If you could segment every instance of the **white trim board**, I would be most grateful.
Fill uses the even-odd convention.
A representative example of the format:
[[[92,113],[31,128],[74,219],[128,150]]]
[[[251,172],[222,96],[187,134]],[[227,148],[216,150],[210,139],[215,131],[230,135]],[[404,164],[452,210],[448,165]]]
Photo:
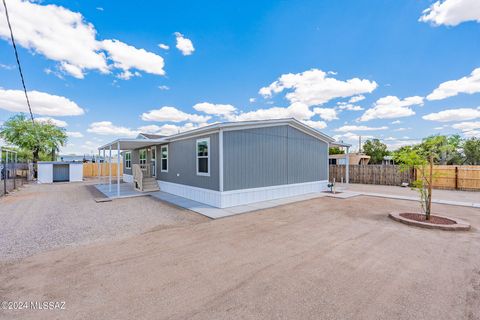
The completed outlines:
[[[257,188],[246,189],[226,191],[223,192],[190,186],[157,180],[161,191],[173,194],[218,208],[224,208],[253,203],[264,201],[279,199],[311,193],[320,192],[327,190],[328,181],[326,180],[302,183],[281,185]]]

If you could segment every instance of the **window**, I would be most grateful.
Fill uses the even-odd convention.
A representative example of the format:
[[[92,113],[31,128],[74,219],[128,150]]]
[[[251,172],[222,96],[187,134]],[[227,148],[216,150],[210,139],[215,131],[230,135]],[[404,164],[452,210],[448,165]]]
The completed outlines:
[[[168,172],[168,145],[163,145],[165,146],[161,146],[161,172]]]
[[[210,140],[209,138],[205,138],[203,139],[199,139],[196,141],[197,163],[197,175],[200,175],[209,176],[210,174],[209,150]]]
[[[126,152],[125,155],[125,168],[130,169],[131,169],[131,152]]]
[[[142,170],[144,170],[146,169],[147,151],[146,149],[143,149],[139,151],[139,163]]]

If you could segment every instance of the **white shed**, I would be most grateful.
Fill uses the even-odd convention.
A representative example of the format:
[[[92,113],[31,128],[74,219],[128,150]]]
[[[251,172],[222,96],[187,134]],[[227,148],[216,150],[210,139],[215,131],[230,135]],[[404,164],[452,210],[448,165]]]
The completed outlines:
[[[43,162],[38,162],[38,183],[67,182],[83,181],[83,162]]]

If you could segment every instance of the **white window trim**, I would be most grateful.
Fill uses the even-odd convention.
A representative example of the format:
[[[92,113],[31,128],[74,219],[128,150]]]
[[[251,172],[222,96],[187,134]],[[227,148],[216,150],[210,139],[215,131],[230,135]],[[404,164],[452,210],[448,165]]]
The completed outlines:
[[[127,169],[131,169],[131,152],[129,151],[127,152],[125,152],[125,168]],[[127,155],[128,153],[129,157],[128,162],[127,162]],[[130,162],[130,166],[129,166],[126,164],[128,163],[129,162]]]
[[[152,146],[150,151],[151,159],[152,172],[151,173],[152,177],[156,177],[157,173],[157,151],[156,146]],[[155,159],[153,156],[155,153]]]
[[[169,164],[169,152],[168,145],[164,145],[160,146],[160,162],[161,172],[168,172]],[[165,148],[167,153],[167,157],[165,158],[167,162],[167,168],[165,171],[163,168],[163,160],[164,160],[163,156],[163,152],[162,149]]]
[[[210,171],[211,173],[210,166],[211,163],[210,158],[211,151],[210,144],[210,139],[209,137],[207,138],[198,139],[197,138],[195,147],[196,161],[196,174],[200,176],[210,176]],[[207,147],[208,153],[207,157],[201,156],[203,157],[199,157],[198,154],[198,143],[200,142],[204,142],[206,141],[207,143]],[[209,171],[207,173],[199,172],[199,166],[198,168],[199,158],[207,158],[208,166],[207,170]]]

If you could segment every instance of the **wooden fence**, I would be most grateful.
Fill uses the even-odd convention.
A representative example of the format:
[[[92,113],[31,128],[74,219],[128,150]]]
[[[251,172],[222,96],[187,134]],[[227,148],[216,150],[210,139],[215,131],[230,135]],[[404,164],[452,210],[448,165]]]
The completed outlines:
[[[379,185],[401,185],[403,182],[410,183],[414,180],[414,173],[412,169],[404,172],[400,170],[400,166],[394,165],[349,165],[349,179],[350,183],[376,184]],[[330,171],[329,176],[331,182],[335,178],[335,182],[340,182],[345,181],[345,165],[330,165]]]
[[[98,175],[98,163],[84,163],[83,166],[83,176],[86,177],[97,177]],[[109,176],[109,164],[107,163],[101,163],[100,166],[100,175],[103,176]],[[117,175],[117,163],[113,163],[111,164],[112,170],[112,177],[116,177]],[[123,166],[124,165],[120,164],[120,176],[124,175],[123,174]]]
[[[411,184],[420,173],[413,169],[405,171],[401,170],[400,166],[394,165],[349,165],[349,178],[351,183],[375,184],[380,185],[400,185],[404,182]],[[452,165],[448,166],[436,165],[433,169],[434,179],[432,187],[442,189],[474,190],[480,190],[480,166],[456,166]],[[345,181],[345,165],[330,165],[330,181],[342,182]]]

